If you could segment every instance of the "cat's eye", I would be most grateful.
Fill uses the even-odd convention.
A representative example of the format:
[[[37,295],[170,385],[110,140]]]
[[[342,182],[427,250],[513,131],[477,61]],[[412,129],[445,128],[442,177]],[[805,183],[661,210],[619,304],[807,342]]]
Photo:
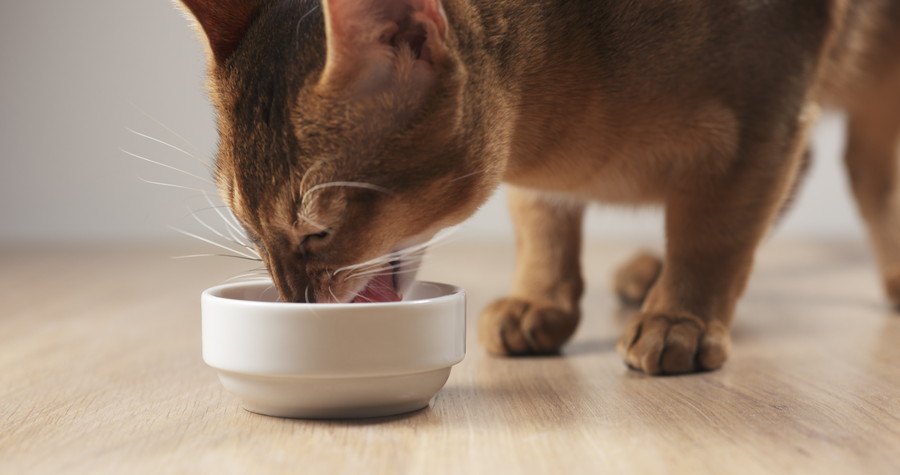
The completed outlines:
[[[306,257],[310,252],[315,250],[316,245],[324,242],[331,236],[331,229],[326,229],[319,232],[304,236],[301,241],[299,250],[302,257]]]
[[[330,230],[327,230],[327,229],[320,232],[313,234],[308,235],[304,237],[304,242],[307,242],[309,240],[322,240],[326,238],[330,235]]]

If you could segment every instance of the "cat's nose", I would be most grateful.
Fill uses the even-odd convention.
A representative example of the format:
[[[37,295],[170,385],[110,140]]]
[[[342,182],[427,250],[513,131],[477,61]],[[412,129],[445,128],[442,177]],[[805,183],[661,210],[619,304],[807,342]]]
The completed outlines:
[[[277,290],[282,301],[291,302],[314,302],[314,295],[311,295],[308,289],[309,283],[305,281],[305,275],[299,272],[287,265],[288,259],[269,258],[266,264],[273,281],[274,285]]]
[[[309,280],[303,272],[297,272],[287,271],[279,267],[272,267],[271,272],[275,286],[282,301],[298,303],[315,303],[317,300],[314,283]]]
[[[300,239],[299,252],[302,258],[305,258],[316,253],[325,247],[330,240],[332,233],[330,230],[323,230],[318,232],[305,235]]]

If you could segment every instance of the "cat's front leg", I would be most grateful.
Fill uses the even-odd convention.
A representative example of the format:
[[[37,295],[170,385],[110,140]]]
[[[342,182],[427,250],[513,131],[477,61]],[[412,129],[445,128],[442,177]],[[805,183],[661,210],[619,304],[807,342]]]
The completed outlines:
[[[799,170],[808,124],[804,122],[788,137],[779,137],[772,131],[773,143],[757,143],[740,152],[741,158],[723,173],[697,170],[680,183],[680,188],[670,193],[666,203],[666,252],[662,271],[639,312],[630,319],[618,346],[619,352],[631,368],[650,374],[676,374],[718,369],[728,357],[731,343],[729,329],[736,303],[747,282],[757,246],[783,203]]]
[[[576,330],[580,317],[580,301],[583,291],[580,261],[581,230],[584,207],[582,203],[519,188],[510,188],[509,202],[517,237],[517,257],[515,278],[510,296],[494,302],[483,311],[479,321],[479,339],[489,353],[501,355],[541,354],[557,352]]]

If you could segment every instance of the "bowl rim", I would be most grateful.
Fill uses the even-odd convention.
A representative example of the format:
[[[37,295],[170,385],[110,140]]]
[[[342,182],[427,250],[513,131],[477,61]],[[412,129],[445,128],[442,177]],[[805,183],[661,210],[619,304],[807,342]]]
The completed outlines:
[[[201,294],[201,299],[206,299],[228,305],[238,305],[256,307],[303,310],[346,309],[400,306],[413,306],[433,304],[464,298],[466,294],[465,289],[455,285],[430,281],[416,281],[411,285],[431,285],[445,288],[450,292],[439,296],[421,299],[392,302],[337,303],[308,303],[265,301],[247,300],[224,297],[218,294],[229,289],[264,284],[268,285],[272,283],[271,279],[264,280],[259,280],[220,284],[204,290]]]

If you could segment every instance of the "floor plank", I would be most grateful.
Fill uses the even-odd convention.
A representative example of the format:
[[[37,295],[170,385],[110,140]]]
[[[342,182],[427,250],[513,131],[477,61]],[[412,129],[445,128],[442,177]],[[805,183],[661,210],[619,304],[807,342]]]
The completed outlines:
[[[884,303],[870,258],[861,244],[775,243],[765,245],[747,295],[739,307],[731,359],[722,371],[685,377],[649,378],[626,370],[613,349],[623,318],[608,290],[610,270],[633,250],[623,245],[589,245],[584,254],[590,287],[584,304],[585,322],[562,357],[499,359],[487,357],[475,342],[472,326],[480,308],[506,290],[513,265],[512,249],[502,244],[454,244],[432,253],[422,276],[461,285],[469,289],[469,352],[431,408],[407,416],[361,421],[291,421],[245,413],[200,359],[199,291],[247,268],[245,262],[169,260],[177,252],[160,249],[77,250],[5,249],[0,257],[0,473],[705,473],[900,473],[900,318]]]

